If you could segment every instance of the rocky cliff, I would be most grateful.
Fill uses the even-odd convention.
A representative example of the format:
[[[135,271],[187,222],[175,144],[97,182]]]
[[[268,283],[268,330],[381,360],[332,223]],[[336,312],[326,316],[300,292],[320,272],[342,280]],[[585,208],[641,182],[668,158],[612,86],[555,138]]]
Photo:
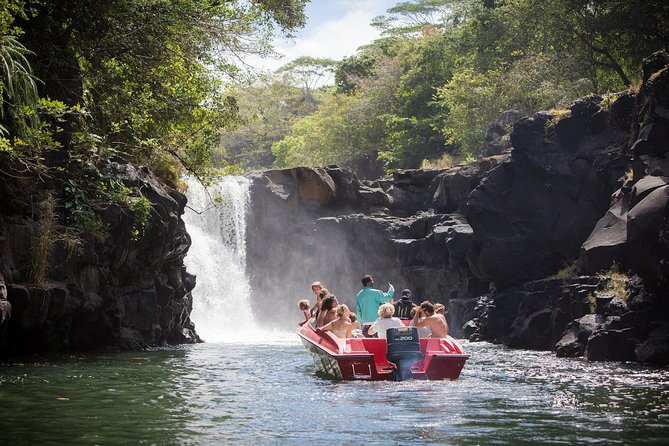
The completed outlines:
[[[665,297],[668,257],[666,217],[669,200],[669,173],[665,157],[669,147],[669,55],[659,52],[645,61],[643,83],[639,92],[582,98],[565,110],[545,112],[517,120],[510,135],[511,149],[469,165],[437,171],[401,171],[377,181],[361,181],[352,172],[332,166],[320,169],[302,168],[255,173],[253,177],[248,257],[254,295],[261,309],[271,305],[272,312],[257,312],[267,321],[290,320],[296,313],[285,306],[308,294],[311,281],[320,279],[344,302],[352,305],[362,274],[371,273],[381,289],[390,280],[399,288],[412,288],[416,300],[429,299],[446,303],[453,334],[504,343],[512,347],[556,350],[561,356],[585,355],[589,358],[669,362],[669,312]]]
[[[90,179],[66,171],[73,164],[64,154],[52,153],[45,160],[52,168],[34,175],[3,160],[0,188],[0,279],[2,286],[0,302],[0,354],[15,354],[46,351],[90,349],[134,349],[171,343],[193,342],[198,340],[189,318],[192,301],[190,293],[196,279],[185,271],[183,260],[191,242],[181,218],[186,202],[184,195],[160,185],[149,171],[118,160],[106,164],[96,174],[94,183],[108,182],[94,190],[106,192],[104,199],[83,188]],[[140,224],[130,208],[141,196],[147,205]]]

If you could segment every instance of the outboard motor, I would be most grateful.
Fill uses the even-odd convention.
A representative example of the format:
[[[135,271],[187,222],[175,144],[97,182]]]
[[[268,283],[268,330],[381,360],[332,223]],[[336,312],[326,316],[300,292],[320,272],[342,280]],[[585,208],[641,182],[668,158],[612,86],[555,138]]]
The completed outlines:
[[[400,327],[398,328],[389,328],[386,333],[387,343],[387,360],[397,365],[395,372],[395,381],[402,381],[412,377],[411,368],[416,361],[423,358],[420,350],[419,337],[416,327]]]

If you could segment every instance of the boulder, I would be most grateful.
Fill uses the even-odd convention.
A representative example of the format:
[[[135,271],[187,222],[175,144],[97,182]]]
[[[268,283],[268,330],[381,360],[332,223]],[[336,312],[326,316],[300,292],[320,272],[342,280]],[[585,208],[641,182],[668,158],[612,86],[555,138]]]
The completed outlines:
[[[595,332],[589,337],[585,354],[588,360],[593,361],[632,361],[636,360],[636,352],[635,354],[636,341],[632,336],[632,330],[628,329],[622,330],[603,330]]]
[[[629,244],[657,236],[667,213],[667,206],[669,203],[669,186],[665,185],[655,189],[650,192],[634,206],[627,214],[627,237]]]
[[[568,325],[567,329],[560,340],[555,345],[555,349],[557,357],[572,357],[583,356],[590,336],[602,325],[602,317],[594,314],[588,314],[574,321]]]
[[[635,351],[638,361],[646,363],[652,363],[665,364],[669,363],[669,323],[664,323],[663,325],[653,330],[645,341],[638,345]]]
[[[583,244],[581,248],[580,258],[583,270],[588,273],[593,274],[611,265],[614,260],[620,261],[625,259],[627,238],[627,228],[626,211],[627,205],[625,199],[621,199],[611,207],[601,219],[597,222],[588,238]]]

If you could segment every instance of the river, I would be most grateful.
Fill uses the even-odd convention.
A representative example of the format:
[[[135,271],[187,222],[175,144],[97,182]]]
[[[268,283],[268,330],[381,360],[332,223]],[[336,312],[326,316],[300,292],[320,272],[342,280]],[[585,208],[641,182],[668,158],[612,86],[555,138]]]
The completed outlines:
[[[208,191],[190,180],[189,203],[194,208],[183,217],[194,242],[186,260],[189,271],[198,274],[192,317],[207,343],[141,352],[36,356],[0,365],[0,445],[72,444],[79,445],[155,444],[160,445],[278,444],[449,444],[453,445],[526,444],[665,444],[669,435],[669,369],[618,363],[589,363],[581,359],[557,359],[552,353],[512,350],[486,343],[462,343],[471,356],[458,381],[348,382],[332,381],[316,374],[310,357],[293,332],[268,332],[254,322],[249,281],[245,272],[245,209],[249,205],[248,180],[228,177]],[[296,306],[294,326],[300,316]]]
[[[294,334],[271,335],[262,342],[211,343],[138,353],[72,355],[34,358],[0,367],[0,435],[5,445],[62,444],[156,444],[160,445],[215,444],[450,444],[454,445],[501,444],[665,444],[669,434],[669,371],[635,364],[593,363],[577,359],[557,359],[552,353],[512,350],[485,343],[463,343],[471,357],[457,381],[361,382],[337,382],[316,375],[310,358]]]

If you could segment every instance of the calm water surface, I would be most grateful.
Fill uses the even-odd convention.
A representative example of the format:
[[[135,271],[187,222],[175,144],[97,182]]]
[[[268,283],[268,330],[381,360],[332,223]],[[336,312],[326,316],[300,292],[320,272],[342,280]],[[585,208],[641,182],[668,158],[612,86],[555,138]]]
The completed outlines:
[[[484,343],[463,345],[472,355],[459,380],[451,382],[336,382],[315,375],[311,359],[295,337],[287,336],[278,342],[204,344],[151,352],[66,356],[32,359],[0,366],[0,445],[64,444],[338,444],[451,444],[455,445],[528,444],[665,444],[669,438],[669,370],[643,366],[558,359],[549,353],[510,350]]]

